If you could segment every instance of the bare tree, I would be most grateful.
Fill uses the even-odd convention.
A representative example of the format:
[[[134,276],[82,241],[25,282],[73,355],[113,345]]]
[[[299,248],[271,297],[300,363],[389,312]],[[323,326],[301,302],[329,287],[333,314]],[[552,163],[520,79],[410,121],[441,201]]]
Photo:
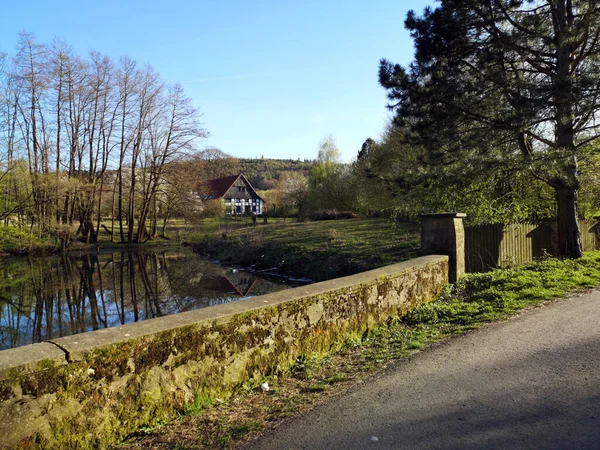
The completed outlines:
[[[150,66],[141,69],[130,58],[121,58],[116,65],[106,56],[92,51],[87,59],[78,57],[66,43],[56,39],[48,46],[38,43],[32,34],[22,33],[14,59],[0,53],[0,212],[0,219],[8,223],[9,218],[16,216],[21,224],[36,226],[39,233],[48,232],[59,235],[69,228],[69,235],[75,234],[86,242],[96,242],[106,204],[111,202],[104,193],[112,187],[111,236],[115,240],[117,220],[121,242],[139,242],[156,235],[158,217],[162,202],[165,167],[193,150],[195,142],[207,134],[199,122],[199,114],[180,86],[167,86]]]
[[[180,84],[169,88],[166,93],[160,101],[158,113],[149,125],[148,132],[149,136],[146,171],[147,175],[147,182],[144,186],[136,240],[140,242],[145,239],[145,228],[150,209],[153,205],[156,212],[156,198],[165,165],[185,153],[193,149],[193,144],[199,139],[206,137],[207,133],[201,126],[199,122],[199,111],[191,105],[191,101],[184,93]]]
[[[135,210],[137,174],[138,162],[145,145],[150,145],[150,138],[148,134],[151,123],[159,116],[159,95],[163,87],[157,75],[151,67],[146,67],[144,71],[139,73],[138,107],[137,122],[135,126],[132,146],[130,172],[130,180],[128,206],[128,230],[127,243],[134,243]]]
[[[47,75],[44,69],[48,52],[46,46],[37,43],[33,35],[29,33],[21,33],[19,41],[19,49],[15,59],[16,73],[16,80],[22,89],[17,106],[19,111],[19,128],[27,151],[29,170],[32,180],[32,192],[34,203],[34,210],[31,216],[31,226],[33,227],[37,220],[41,231],[44,212],[45,195],[41,174],[47,169],[48,155],[48,141],[45,133],[46,129],[42,106],[47,87]]]
[[[131,141],[128,124],[128,119],[130,115],[135,96],[136,63],[130,59],[125,57],[120,59],[117,74],[117,82],[119,93],[119,102],[120,124],[119,158],[117,175],[118,191],[117,217],[119,221],[120,242],[125,242],[125,238],[123,226],[123,173],[125,157]],[[113,221],[113,235],[114,233],[114,219]]]

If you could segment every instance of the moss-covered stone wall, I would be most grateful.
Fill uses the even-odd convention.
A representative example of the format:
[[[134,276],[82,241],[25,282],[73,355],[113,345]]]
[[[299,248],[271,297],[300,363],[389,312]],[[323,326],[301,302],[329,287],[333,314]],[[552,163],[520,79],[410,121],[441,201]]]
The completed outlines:
[[[145,425],[152,425],[171,417],[199,395],[209,399],[226,399],[237,385],[247,379],[284,371],[293,365],[299,355],[317,352],[324,354],[336,349],[351,336],[364,334],[368,328],[405,313],[419,304],[434,299],[448,280],[448,258],[444,256],[428,256],[359,274],[236,302],[118,327],[57,339],[53,341],[0,352],[0,448],[106,448]]]

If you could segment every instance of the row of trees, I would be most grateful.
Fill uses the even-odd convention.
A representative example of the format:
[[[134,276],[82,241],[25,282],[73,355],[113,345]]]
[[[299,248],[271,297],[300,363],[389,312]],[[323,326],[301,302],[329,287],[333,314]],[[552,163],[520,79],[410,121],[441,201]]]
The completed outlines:
[[[417,220],[420,213],[447,211],[466,211],[470,225],[532,221],[556,217],[556,199],[551,190],[517,165],[505,165],[492,171],[474,165],[469,167],[461,163],[440,165],[431,163],[427,147],[414,142],[408,129],[390,124],[379,140],[367,139],[358,153],[356,160],[350,164],[343,164],[333,137],[327,137],[319,143],[318,156],[308,173],[294,172],[281,174],[273,188],[259,193],[267,202],[268,213],[283,216],[297,216],[301,219],[312,218],[347,217],[348,213],[393,216],[403,219]],[[600,210],[600,186],[592,179],[584,178],[582,185],[580,214],[590,217]]]
[[[349,210],[364,213],[387,211],[405,217],[415,218],[420,213],[447,211],[466,211],[471,224],[502,223],[558,218],[560,253],[568,258],[581,256],[581,239],[577,218],[590,218],[600,212],[600,116],[600,3],[595,0],[442,0],[437,8],[427,8],[421,17],[410,11],[405,24],[415,42],[415,59],[407,68],[382,59],[379,68],[379,82],[387,90],[394,119],[379,140],[366,139],[353,165],[342,165],[333,141],[327,138],[320,145],[318,158],[307,177],[279,187],[279,201],[295,205],[301,217],[323,209]]]
[[[342,213],[359,213],[368,214],[372,212],[390,207],[392,203],[383,201],[367,189],[362,186],[362,180],[356,164],[344,164],[341,159],[341,154],[332,135],[321,140],[318,146],[317,158],[312,163],[308,171],[281,172],[272,189],[260,192],[261,196],[265,199],[268,213],[283,216],[297,216],[301,220],[308,218],[334,217]],[[384,192],[386,198],[391,197]]]
[[[418,214],[443,211],[458,211],[467,213],[469,225],[527,222],[534,222],[557,217],[557,199],[555,193],[521,166],[518,160],[506,160],[501,164],[484,166],[485,160],[468,162],[459,160],[442,164],[434,162],[426,146],[415,144],[407,129],[390,124],[381,138],[376,141],[369,139],[364,143],[354,166],[362,180],[361,185],[382,201],[380,207],[389,208],[402,217],[417,218]],[[592,156],[582,163],[581,186],[578,193],[578,213],[581,218],[592,218],[600,212],[600,184],[596,178],[600,167],[600,158]]]
[[[175,171],[169,180],[168,166],[184,155],[194,152],[196,142],[208,134],[199,121],[200,115],[180,86],[165,83],[151,66],[142,67],[126,56],[115,61],[94,51],[86,58],[75,55],[68,45],[58,40],[49,45],[37,42],[33,35],[24,33],[20,37],[15,55],[0,54],[0,220],[30,226],[40,232],[53,232],[65,236],[74,233],[90,243],[97,239],[103,213],[112,219],[110,230],[113,239],[123,242],[141,242],[156,233],[158,212],[177,184]]]
[[[407,68],[382,59],[379,68],[379,82],[387,91],[394,120],[380,141],[366,140],[354,165],[341,164],[333,139],[324,140],[308,173],[290,172],[264,185],[273,188],[264,194],[274,211],[294,209],[301,217],[315,211],[331,209],[367,212],[393,208],[408,215],[443,210],[465,210],[476,223],[558,217],[560,250],[565,257],[581,256],[581,240],[577,218],[598,211],[598,183],[600,119],[600,3],[596,0],[441,0],[437,8],[427,8],[421,17],[410,11],[405,24],[415,42],[415,59]],[[173,183],[168,181],[169,163],[193,148],[193,142],[207,133],[198,125],[198,114],[178,86],[165,86],[151,68],[140,68],[126,57],[115,63],[93,52],[86,61],[74,56],[64,44],[40,45],[29,35],[23,35],[16,56],[3,58],[0,115],[5,156],[0,177],[0,218],[15,218],[44,230],[77,223],[79,233],[87,240],[94,240],[99,230],[105,191],[110,198],[111,232],[125,242],[138,242],[155,233],[158,215],[169,216],[189,190],[189,183],[180,183],[183,170],[172,170]],[[222,176],[227,157],[201,158],[207,178]],[[114,167],[114,178],[105,177],[109,167]]]

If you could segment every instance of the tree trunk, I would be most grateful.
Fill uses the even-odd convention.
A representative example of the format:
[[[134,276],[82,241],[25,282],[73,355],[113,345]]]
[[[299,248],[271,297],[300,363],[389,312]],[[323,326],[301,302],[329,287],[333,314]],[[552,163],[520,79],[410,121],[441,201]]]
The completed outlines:
[[[162,236],[163,238],[167,238],[166,229],[167,231],[167,224],[169,217],[169,216],[166,212],[165,215],[163,219],[162,232]]]
[[[559,253],[561,257],[572,258],[578,258],[582,256],[582,247],[580,230],[577,218],[577,189],[569,186],[564,186],[556,189],[558,204],[558,218]]]
[[[102,195],[104,187],[104,177],[101,178],[99,193],[98,196],[98,207],[96,219],[96,232],[95,230],[96,237],[98,237],[100,232],[101,220]]]
[[[135,210],[135,199],[136,177],[136,173],[135,162],[133,160],[131,170],[131,182],[129,191],[128,208],[128,225],[127,242],[131,244],[134,242]]]
[[[121,244],[125,242],[125,239],[123,225],[123,187],[122,172],[122,168],[121,163],[118,170],[119,183],[118,186],[118,213],[117,211],[119,223],[120,240]]]
[[[115,216],[116,218],[115,209],[116,186],[117,187],[116,181],[117,181],[115,178],[115,183],[113,186],[112,198],[111,211],[111,242],[114,242],[115,238]]]
[[[150,233],[150,237],[154,240],[157,236],[157,197],[156,192],[153,197],[152,210],[152,221]]]

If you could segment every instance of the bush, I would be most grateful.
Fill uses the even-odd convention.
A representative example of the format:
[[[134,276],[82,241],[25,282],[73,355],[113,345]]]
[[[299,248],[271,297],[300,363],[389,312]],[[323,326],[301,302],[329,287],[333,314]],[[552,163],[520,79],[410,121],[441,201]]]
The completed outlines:
[[[26,230],[10,226],[0,226],[0,254],[23,254],[41,251],[54,248],[54,243],[49,240],[43,240],[32,234]]]
[[[307,218],[312,221],[329,220],[345,219],[349,219],[356,218],[357,214],[351,211],[324,210],[319,210],[310,214]]]
[[[218,199],[208,200],[204,202],[204,206],[203,215],[205,217],[220,217],[224,216],[225,206],[222,200]]]

